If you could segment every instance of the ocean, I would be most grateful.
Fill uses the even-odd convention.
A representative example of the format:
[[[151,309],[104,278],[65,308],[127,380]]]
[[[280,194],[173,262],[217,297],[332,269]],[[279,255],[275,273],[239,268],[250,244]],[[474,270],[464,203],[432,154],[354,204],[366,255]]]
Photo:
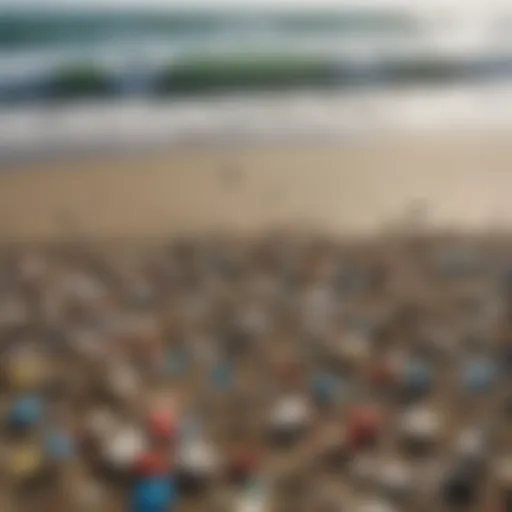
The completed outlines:
[[[330,88],[427,80],[465,80],[491,76],[500,78],[512,72],[512,39],[507,28],[493,24],[477,30],[430,23],[404,10],[351,10],[300,13],[285,11],[250,12],[148,11],[0,11],[0,103],[9,104],[38,101],[72,100],[78,97],[95,96],[159,95],[167,97],[250,89],[292,89],[300,86]]]
[[[65,151],[128,149],[144,146],[203,141],[227,142],[284,137],[370,136],[387,130],[450,126],[512,125],[512,93],[512,35],[502,18],[470,27],[422,19],[409,11],[387,10],[344,10],[301,13],[280,11],[263,12],[145,11],[0,11],[0,161]]]

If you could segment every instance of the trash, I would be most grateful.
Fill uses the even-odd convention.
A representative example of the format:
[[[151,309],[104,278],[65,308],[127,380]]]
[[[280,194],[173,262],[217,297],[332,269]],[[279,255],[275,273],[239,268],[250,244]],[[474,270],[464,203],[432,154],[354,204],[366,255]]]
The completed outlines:
[[[497,380],[498,371],[496,365],[491,361],[483,359],[476,359],[471,361],[464,367],[462,379],[463,379],[463,384],[466,389],[471,392],[482,393],[490,390]]]
[[[409,396],[417,397],[422,396],[429,392],[433,383],[433,371],[431,366],[428,362],[421,360],[414,359],[405,364],[403,371],[402,380],[405,392]]]
[[[161,477],[144,478],[137,482],[134,487],[131,501],[130,512],[172,512],[177,500],[177,489],[172,479]]]
[[[440,416],[435,411],[428,407],[420,405],[407,409],[399,419],[399,423],[398,428],[408,448],[414,453],[420,454],[429,449],[438,439],[441,433],[442,425]]]
[[[47,433],[45,441],[46,451],[51,458],[57,461],[68,460],[74,457],[75,451],[74,441],[69,432],[63,429],[57,429]]]
[[[342,389],[342,381],[334,375],[324,372],[319,372],[313,376],[311,383],[311,393],[315,402],[320,405],[326,406],[335,404],[341,397]]]
[[[311,412],[307,402],[302,396],[285,396],[278,400],[271,412],[270,421],[271,436],[274,442],[280,445],[288,445],[294,442],[305,432],[311,421]]]
[[[226,391],[232,388],[235,380],[232,367],[229,363],[225,362],[220,362],[215,365],[211,372],[211,381],[214,387],[217,389]]]
[[[148,430],[150,435],[161,440],[170,440],[174,438],[177,429],[175,417],[173,411],[159,409],[157,410],[150,411],[148,419]]]
[[[147,446],[146,440],[141,430],[135,427],[121,426],[117,431],[104,439],[103,452],[104,459],[109,468],[120,471],[124,471],[131,470],[144,452]]]
[[[26,396],[17,399],[12,405],[10,413],[10,422],[11,426],[17,429],[27,429],[35,426],[42,420],[44,409],[44,402],[40,397],[34,396]]]
[[[6,493],[15,494],[19,482],[35,483],[51,475],[44,490],[56,512],[52,493],[71,488],[72,507],[82,512],[111,510],[122,498],[131,512],[171,512],[185,494],[186,509],[216,512],[308,511],[339,512],[347,507],[356,511],[435,510],[440,498],[449,504],[481,508],[480,483],[490,475],[489,498],[506,507],[512,493],[512,471],[507,442],[512,413],[510,392],[512,298],[502,283],[502,272],[472,250],[456,245],[455,256],[440,273],[431,267],[430,254],[452,250],[452,242],[424,240],[420,252],[403,239],[335,244],[307,236],[259,242],[187,239],[184,249],[118,250],[101,258],[105,273],[93,272],[90,258],[77,254],[41,253],[42,269],[0,277],[0,319],[3,341],[0,365],[1,411],[6,428],[0,436],[0,477]],[[131,255],[132,268],[122,273],[123,255]],[[22,261],[14,256],[14,269]]]
[[[358,450],[373,446],[377,441],[384,425],[384,418],[382,412],[373,406],[358,406],[353,408],[349,416],[348,422],[347,439],[349,447],[357,452]]]
[[[201,440],[178,448],[178,456],[176,462],[176,480],[178,488],[183,494],[190,495],[196,495],[204,492],[210,484],[219,464],[217,456],[212,447]]]

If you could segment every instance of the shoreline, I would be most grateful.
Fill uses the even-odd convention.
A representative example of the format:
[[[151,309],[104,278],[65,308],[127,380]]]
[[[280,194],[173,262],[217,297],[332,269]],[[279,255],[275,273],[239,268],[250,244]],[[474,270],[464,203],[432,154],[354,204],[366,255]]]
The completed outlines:
[[[259,94],[195,99],[191,101],[167,102],[138,101],[85,103],[61,107],[46,106],[0,109],[0,169],[14,164],[40,160],[48,161],[55,157],[82,157],[95,154],[109,155],[144,152],[161,148],[225,147],[280,143],[296,143],[353,140],[369,140],[392,134],[399,136],[404,133],[430,133],[512,132],[512,89],[508,84],[462,87],[457,86],[428,89],[422,88],[383,90],[366,90],[334,92],[300,91],[293,94]]]
[[[352,141],[285,145],[277,142],[263,146],[238,146],[161,149],[135,155],[74,158],[25,164],[16,172],[0,172],[0,238],[6,242],[54,242],[79,238],[87,240],[160,239],[173,236],[215,233],[243,236],[278,230],[295,230],[347,237],[389,233],[404,221],[404,214],[417,204],[426,208],[425,227],[434,230],[481,231],[508,231],[512,226],[509,192],[512,188],[512,148],[507,135],[483,137],[454,133],[450,135],[414,134]]]

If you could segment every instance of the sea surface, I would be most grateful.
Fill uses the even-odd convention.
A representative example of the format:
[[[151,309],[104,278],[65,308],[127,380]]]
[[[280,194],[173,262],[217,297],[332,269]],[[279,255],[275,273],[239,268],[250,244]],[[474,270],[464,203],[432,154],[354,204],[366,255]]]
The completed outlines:
[[[116,11],[0,11],[0,162],[65,152],[125,150],[147,146],[194,142],[234,143],[239,141],[319,136],[322,140],[331,137],[366,137],[392,130],[431,129],[512,128],[512,26],[504,16],[470,25],[458,24],[448,20],[426,20],[410,12],[387,10],[292,13],[281,11],[262,12]],[[172,94],[156,99],[151,91],[156,76],[178,64],[199,59],[207,63],[228,55],[242,60],[264,55],[328,61],[334,71],[352,62],[359,73],[357,82],[332,83],[327,88],[298,83],[280,91],[237,88],[222,95],[198,88],[192,96],[182,97]],[[60,102],[48,101],[46,82],[68,66],[93,66],[115,83],[115,94],[100,98],[68,98]],[[385,83],[385,63],[398,59],[409,62],[427,58],[464,64],[466,72],[447,83],[401,85]]]
[[[498,17],[480,24],[465,25],[441,20],[426,20],[412,13],[401,10],[348,10],[300,12],[278,11],[146,11],[140,9],[136,11],[83,11],[21,10],[0,11],[0,101],[13,102],[13,97],[25,101],[44,98],[44,83],[67,66],[93,66],[108,75],[116,84],[116,93],[120,95],[142,95],[148,92],[153,78],[164,70],[172,69],[174,63],[197,57],[208,58],[235,54],[242,58],[252,55],[296,55],[328,59],[335,70],[337,65],[355,62],[363,66],[366,81],[370,83],[382,75],[382,64],[391,59],[447,56],[477,63],[478,74],[512,72],[512,34],[505,19]]]

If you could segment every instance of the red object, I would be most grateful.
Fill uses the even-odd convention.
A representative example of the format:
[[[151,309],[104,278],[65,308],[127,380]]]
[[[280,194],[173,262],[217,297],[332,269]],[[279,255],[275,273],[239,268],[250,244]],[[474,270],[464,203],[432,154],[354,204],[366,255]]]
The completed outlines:
[[[170,472],[170,463],[163,453],[154,451],[143,454],[136,463],[135,468],[136,473],[141,476],[162,476]]]
[[[168,411],[154,411],[150,413],[148,422],[149,430],[150,434],[158,438],[165,439],[169,439],[174,437],[176,430],[176,424],[175,419],[172,413]]]
[[[377,409],[366,407],[354,409],[354,410],[350,416],[348,424],[348,443],[350,447],[356,450],[369,446],[375,443],[382,429],[383,421],[382,415]]]
[[[387,388],[391,387],[397,383],[397,377],[395,373],[390,366],[384,363],[380,362],[376,362],[371,365],[368,372],[368,376],[369,382],[373,385]]]

